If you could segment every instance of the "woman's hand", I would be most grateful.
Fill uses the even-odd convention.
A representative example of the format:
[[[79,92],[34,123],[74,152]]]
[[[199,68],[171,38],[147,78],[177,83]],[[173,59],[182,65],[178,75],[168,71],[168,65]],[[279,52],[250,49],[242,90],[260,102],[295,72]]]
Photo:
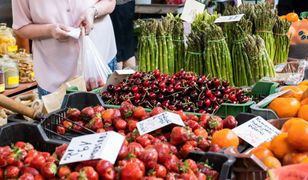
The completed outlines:
[[[85,34],[88,35],[94,27],[94,23],[95,15],[96,11],[94,7],[90,8],[84,13],[85,14],[81,16],[78,21],[77,24],[78,27],[84,27],[85,31]]]
[[[69,29],[66,27],[62,25],[59,25],[51,24],[49,28],[51,37],[61,42],[67,41],[69,39],[69,35],[68,37],[67,32],[69,32]]]

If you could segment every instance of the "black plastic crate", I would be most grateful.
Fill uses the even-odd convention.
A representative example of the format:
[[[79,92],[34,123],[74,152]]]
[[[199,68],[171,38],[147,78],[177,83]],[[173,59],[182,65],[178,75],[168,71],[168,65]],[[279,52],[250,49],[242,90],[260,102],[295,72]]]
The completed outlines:
[[[0,146],[4,146],[13,144],[17,142],[18,141],[22,141],[30,143],[38,150],[41,151],[50,152],[54,152],[55,148],[60,145],[64,143],[63,141],[57,141],[48,139],[48,138],[44,133],[40,126],[38,125],[27,123],[10,123],[0,128]]]
[[[23,123],[34,123],[38,124],[39,122],[35,120],[30,120],[32,121],[26,120],[24,116],[20,114],[13,114],[9,116],[8,117],[8,123],[14,123],[12,122]]]
[[[205,152],[195,151],[188,154],[187,159],[191,159],[197,162],[209,162],[209,164],[212,164],[213,169],[219,172],[219,180],[226,180],[231,179],[232,173],[232,167],[235,162],[236,159],[234,157],[220,153],[210,152]]]
[[[77,93],[73,93],[65,95],[64,99],[61,106],[61,109],[70,108],[76,108],[80,110],[81,110],[86,107],[91,106],[102,105],[104,104],[100,97],[97,94],[89,92],[75,92]]]

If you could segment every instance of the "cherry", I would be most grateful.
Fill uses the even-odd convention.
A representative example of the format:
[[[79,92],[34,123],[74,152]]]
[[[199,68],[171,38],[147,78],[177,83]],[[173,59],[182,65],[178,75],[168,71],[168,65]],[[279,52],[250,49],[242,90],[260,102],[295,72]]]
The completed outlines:
[[[235,95],[234,94],[230,94],[229,96],[229,100],[232,101],[236,101],[237,99]]]
[[[211,100],[210,99],[206,99],[205,98],[204,103],[206,107],[210,107],[211,103]]]
[[[217,98],[215,96],[211,96],[213,97],[210,97],[210,101],[212,102],[216,102]]]
[[[170,93],[173,93],[174,92],[174,88],[172,87],[168,87],[167,91]]]
[[[207,89],[205,93],[206,97],[211,97],[212,95],[212,91],[208,89],[208,91]]]
[[[133,77],[136,79],[139,79],[141,76],[140,72],[136,71],[138,72],[135,72]]]
[[[134,98],[139,100],[141,96],[139,93],[135,93],[134,96]]]
[[[150,100],[151,99],[156,99],[157,95],[154,93],[153,92],[149,93]]]
[[[109,91],[113,91],[114,90],[114,86],[110,84],[109,86],[108,84],[107,90]]]
[[[197,102],[197,106],[199,107],[203,107],[204,103],[204,101],[200,100]]]
[[[138,86],[134,86],[133,85],[132,90],[134,93],[138,93],[139,89]]]
[[[147,80],[146,79],[143,83],[144,88],[145,87],[149,87],[150,86],[150,82]]]
[[[216,91],[215,91],[214,95],[217,97],[221,97],[222,95],[222,93],[218,90]]]
[[[159,86],[161,89],[166,87],[166,85],[164,81],[163,81],[159,83]]]
[[[218,80],[220,79],[214,78],[213,81],[214,86],[216,86],[217,87],[221,85],[220,81]]]

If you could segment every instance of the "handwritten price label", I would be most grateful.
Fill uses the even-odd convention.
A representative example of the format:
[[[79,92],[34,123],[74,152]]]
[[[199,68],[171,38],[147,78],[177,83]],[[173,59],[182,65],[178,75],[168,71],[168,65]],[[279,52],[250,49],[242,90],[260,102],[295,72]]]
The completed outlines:
[[[203,12],[205,8],[205,4],[203,4],[195,0],[186,0],[183,11],[182,16],[181,14],[181,19],[189,23],[192,23],[194,20],[197,14],[201,13]]]
[[[215,23],[221,23],[232,22],[236,22],[241,20],[241,18],[245,15],[243,14],[239,14],[237,15],[225,16],[221,16],[217,18],[214,22]]]
[[[60,162],[60,165],[83,161],[98,159],[102,159],[110,161],[111,163],[115,163],[117,157],[125,138],[125,137],[115,132],[104,132],[106,133],[101,133],[82,136],[77,137],[72,139],[65,153]]]
[[[169,112],[166,112],[159,114],[150,118],[149,118],[137,123],[137,128],[139,132],[140,135],[146,134],[161,128],[167,126],[171,124],[175,124],[181,126],[185,126],[180,116],[177,114]]]
[[[235,128],[232,131],[248,143],[255,147],[256,147],[262,143],[270,140],[279,134],[281,132],[265,120],[262,117],[258,116]]]

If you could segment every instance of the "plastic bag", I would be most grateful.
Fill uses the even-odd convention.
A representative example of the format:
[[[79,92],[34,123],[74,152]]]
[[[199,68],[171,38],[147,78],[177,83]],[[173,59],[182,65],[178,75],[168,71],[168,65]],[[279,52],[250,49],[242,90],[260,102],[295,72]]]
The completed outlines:
[[[106,82],[108,77],[112,72],[108,65],[105,62],[92,41],[89,37],[90,36],[81,36],[80,42],[81,48],[80,46],[80,51],[79,62],[81,63],[79,67],[82,75],[84,76],[86,84],[86,87],[88,91],[104,86],[105,82]]]

